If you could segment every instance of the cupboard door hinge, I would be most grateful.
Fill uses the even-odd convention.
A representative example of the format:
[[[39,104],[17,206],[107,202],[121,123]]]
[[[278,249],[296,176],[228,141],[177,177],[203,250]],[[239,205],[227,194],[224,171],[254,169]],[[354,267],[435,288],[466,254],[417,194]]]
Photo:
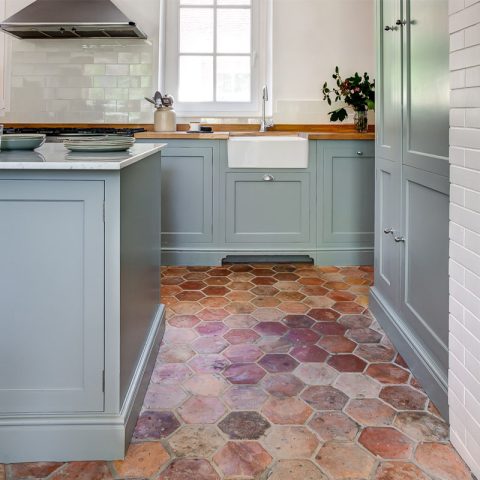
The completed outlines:
[[[105,370],[103,370],[102,373],[102,391],[104,394],[105,390]]]

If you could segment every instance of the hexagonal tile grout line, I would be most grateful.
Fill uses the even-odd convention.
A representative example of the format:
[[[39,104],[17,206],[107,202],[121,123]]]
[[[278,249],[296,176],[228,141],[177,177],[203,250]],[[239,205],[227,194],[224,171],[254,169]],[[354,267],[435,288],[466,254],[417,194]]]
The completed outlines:
[[[167,306],[167,328],[144,404],[126,460],[122,462],[93,462],[76,468],[107,470],[113,477],[157,480],[184,479],[186,474],[197,480],[236,478],[280,479],[282,468],[293,469],[292,479],[308,470],[313,478],[334,480],[351,476],[380,480],[391,477],[376,476],[377,469],[385,469],[389,475],[408,480],[424,475],[423,480],[465,480],[469,474],[449,443],[447,427],[367,308],[368,290],[374,277],[370,267],[318,267],[299,265],[233,265],[226,267],[167,267],[162,270],[163,298]],[[439,450],[454,465],[456,478],[444,465],[433,464],[432,459]],[[71,463],[50,473],[49,480],[66,480]],[[7,466],[8,480],[20,479],[21,467]],[[389,456],[409,457],[390,461]],[[369,466],[361,473],[362,461]]]

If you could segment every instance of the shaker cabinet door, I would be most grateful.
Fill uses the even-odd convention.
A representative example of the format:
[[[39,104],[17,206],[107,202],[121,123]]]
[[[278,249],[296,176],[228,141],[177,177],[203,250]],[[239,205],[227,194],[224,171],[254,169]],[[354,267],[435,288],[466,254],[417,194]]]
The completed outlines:
[[[263,244],[267,247],[273,244],[308,244],[314,231],[310,227],[311,184],[311,173],[298,173],[260,172],[232,173],[226,173],[226,243],[240,243]]]
[[[0,327],[0,403],[2,412],[33,413],[99,412],[104,410],[103,378],[104,360],[104,223],[103,218],[104,182],[96,181],[0,180]]]

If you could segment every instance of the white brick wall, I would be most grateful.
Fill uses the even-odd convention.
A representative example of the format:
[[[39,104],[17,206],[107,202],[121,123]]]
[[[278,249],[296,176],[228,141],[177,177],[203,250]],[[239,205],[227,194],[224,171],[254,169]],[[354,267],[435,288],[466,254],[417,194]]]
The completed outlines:
[[[451,90],[450,139],[451,186],[450,231],[450,348],[449,391],[451,434],[452,442],[476,475],[480,477],[480,107],[480,0],[450,0],[450,80]]]

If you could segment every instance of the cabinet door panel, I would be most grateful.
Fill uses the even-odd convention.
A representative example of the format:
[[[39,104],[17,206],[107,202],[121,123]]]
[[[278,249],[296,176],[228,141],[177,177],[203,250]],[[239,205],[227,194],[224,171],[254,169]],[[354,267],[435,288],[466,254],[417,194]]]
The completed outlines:
[[[373,143],[362,141],[359,142],[325,147],[323,165],[323,194],[320,207],[323,212],[323,243],[329,243],[365,246],[373,246],[374,219],[375,165]]]
[[[226,242],[279,243],[308,243],[310,239],[310,173],[273,173],[274,181],[264,181],[265,172],[256,173],[226,173]]]
[[[405,99],[404,114],[404,155],[403,160],[405,164],[443,175],[448,176],[449,134],[449,43],[448,20],[448,0],[423,0],[405,2],[405,24],[406,46],[404,53],[404,95]]]
[[[449,288],[448,277],[449,237],[449,187],[447,178],[409,167],[404,167],[403,195],[404,199],[404,229],[406,241],[405,246],[405,268],[403,282],[403,316],[416,335],[434,355],[446,374],[448,367],[448,314],[449,310],[448,297]]]
[[[102,373],[104,362],[104,230],[103,215],[104,183],[99,181],[40,181],[0,180],[0,249],[2,253],[0,283],[1,334],[0,339],[0,403],[4,412],[52,413],[78,411],[103,411]]]
[[[378,37],[377,56],[376,99],[376,140],[377,156],[393,161],[401,162],[401,139],[400,135],[402,107],[401,77],[402,47],[402,30],[394,24],[401,16],[401,0],[377,0],[377,33]],[[386,26],[395,26],[394,29],[385,30]]]
[[[162,154],[162,242],[165,247],[179,244],[212,242],[213,236],[213,153],[211,148],[182,148],[166,148]]]
[[[401,168],[399,164],[388,160],[376,158],[376,191],[375,214],[375,287],[390,304],[394,308],[398,307],[400,280],[400,247],[394,240],[394,235],[398,235],[400,220],[400,172]]]

